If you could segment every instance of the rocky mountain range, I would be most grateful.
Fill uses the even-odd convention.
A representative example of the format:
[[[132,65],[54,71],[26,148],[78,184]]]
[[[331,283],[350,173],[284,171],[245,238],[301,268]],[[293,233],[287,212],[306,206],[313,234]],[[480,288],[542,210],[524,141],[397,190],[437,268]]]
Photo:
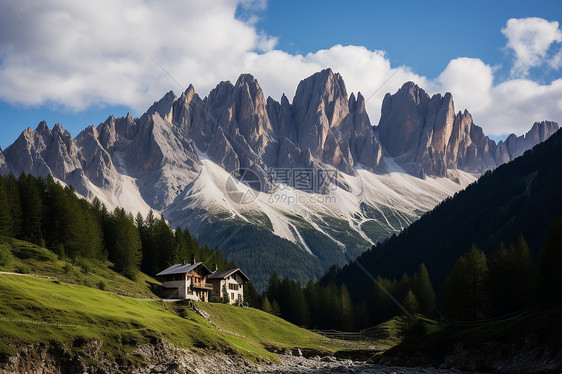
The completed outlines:
[[[58,123],[51,130],[44,121],[34,130],[27,128],[12,145],[0,152],[0,173],[29,173],[42,176],[50,174],[62,182],[73,185],[77,193],[91,199],[97,197],[109,207],[122,206],[131,211],[145,214],[151,209],[162,213],[173,226],[188,227],[200,241],[219,248],[262,285],[271,271],[301,279],[320,276],[330,264],[346,262],[347,254],[354,258],[372,244],[401,230],[443,199],[462,189],[483,173],[515,158],[552,135],[559,128],[555,122],[536,122],[526,135],[511,135],[499,144],[485,136],[467,111],[456,113],[451,94],[430,96],[412,82],[405,83],[395,94],[385,95],[379,126],[372,126],[365,108],[365,99],[361,93],[348,95],[342,76],[327,68],[300,82],[291,103],[284,94],[279,102],[265,97],[257,81],[249,74],[242,74],[236,83],[221,82],[203,99],[190,86],[178,97],[170,91],[138,118],[111,116],[97,127],[89,126],[74,138]],[[246,205],[231,200],[225,189],[231,172],[239,169],[254,171],[261,182],[261,193]],[[309,170],[314,177],[322,170],[336,175],[331,189],[302,189],[286,180],[282,195],[271,176],[280,170],[294,177],[297,170]]]

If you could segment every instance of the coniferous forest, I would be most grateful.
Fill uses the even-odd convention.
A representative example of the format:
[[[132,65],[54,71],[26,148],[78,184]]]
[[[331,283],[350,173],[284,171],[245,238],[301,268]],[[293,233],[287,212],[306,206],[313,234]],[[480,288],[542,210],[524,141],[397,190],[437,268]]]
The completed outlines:
[[[374,246],[357,259],[342,268],[333,266],[318,283],[310,282],[304,287],[297,282],[272,276],[262,302],[264,308],[295,323],[317,328],[358,329],[369,327],[395,316],[404,313],[382,289],[386,291],[407,309],[429,316],[468,321],[501,316],[533,307],[561,306],[562,276],[559,271],[562,267],[562,197],[560,190],[562,171],[559,162],[562,157],[562,132],[558,132],[548,140],[513,161],[487,173],[465,190],[446,200],[402,232]],[[306,305],[296,302],[303,299]]]
[[[342,269],[333,266],[320,281],[306,283],[272,274],[264,294],[258,294],[251,283],[245,288],[245,301],[250,305],[279,316],[298,325],[313,328],[352,331],[370,327],[405,312],[457,321],[472,321],[501,316],[535,307],[562,306],[562,275],[562,224],[559,194],[556,189],[562,175],[554,161],[561,151],[562,133],[559,133],[524,156],[487,174],[456,197],[448,199],[400,234],[374,247],[357,260],[371,273],[367,274],[353,262]],[[151,211],[145,218],[139,214],[135,217],[119,208],[109,211],[97,198],[91,203],[78,197],[71,186],[63,187],[50,176],[45,179],[23,174],[17,178],[13,176],[0,177],[0,235],[26,240],[46,247],[61,257],[108,259],[117,271],[133,279],[139,270],[152,275],[172,264],[189,260],[192,255],[210,267],[216,263],[220,268],[234,267],[233,263],[224,259],[219,251],[200,245],[187,229],[172,229],[162,216],[158,217]],[[442,226],[446,220],[448,230],[434,229]],[[506,215],[513,218],[507,221],[502,219]],[[474,212],[478,208],[486,213]]]
[[[353,300],[345,284],[315,282],[310,281],[304,286],[299,282],[285,278],[281,280],[275,272],[270,278],[267,290],[260,299],[262,309],[296,324],[310,328],[354,331],[370,327],[405,313],[389,298],[387,291],[412,315],[417,313],[434,318],[442,318],[452,321],[475,321],[504,316],[531,308],[557,307],[562,305],[562,277],[559,272],[562,267],[562,219],[555,219],[551,225],[538,259],[534,260],[524,237],[520,236],[516,242],[507,245],[502,242],[494,252],[488,255],[474,245],[456,261],[437,293],[432,284],[428,270],[422,262],[414,274],[405,273],[399,278],[387,279],[377,275],[375,283],[365,275],[364,287],[370,288],[368,295],[365,299]]]
[[[120,207],[110,212],[96,197],[91,203],[77,196],[72,186],[63,187],[50,176],[45,179],[22,174],[17,178],[13,176],[0,176],[0,235],[25,240],[47,248],[62,258],[66,257],[71,259],[84,258],[106,259],[112,262],[117,271],[130,278],[134,278],[139,270],[152,275],[175,263],[189,261],[192,255],[199,261],[203,261],[209,268],[215,263],[219,268],[234,267],[233,263],[223,259],[219,251],[198,244],[197,240],[186,230],[178,228],[174,231],[162,216],[158,217],[151,211],[145,218],[139,214],[135,217]]]

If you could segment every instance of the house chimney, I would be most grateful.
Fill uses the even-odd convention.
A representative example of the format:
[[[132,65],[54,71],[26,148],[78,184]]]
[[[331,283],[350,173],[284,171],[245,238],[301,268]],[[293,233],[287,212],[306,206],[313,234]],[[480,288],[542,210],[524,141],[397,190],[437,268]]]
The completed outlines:
[[[195,254],[192,254],[191,257],[191,264],[195,264]]]
[[[217,271],[218,269],[217,264],[213,264],[212,271],[213,273]]]

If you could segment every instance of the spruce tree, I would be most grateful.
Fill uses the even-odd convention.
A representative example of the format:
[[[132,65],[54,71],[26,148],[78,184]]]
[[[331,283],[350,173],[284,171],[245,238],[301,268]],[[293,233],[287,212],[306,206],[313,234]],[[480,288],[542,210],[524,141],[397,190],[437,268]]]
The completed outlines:
[[[13,223],[11,215],[8,193],[5,182],[3,177],[0,177],[0,235],[5,236],[11,237],[13,234]]]
[[[104,235],[108,252],[109,259],[114,262],[117,271],[132,279],[136,278],[142,257],[140,236],[132,215],[125,212],[124,209],[116,208],[110,216],[108,221],[104,226]]]
[[[272,312],[270,313],[278,317],[282,316],[281,315],[281,310],[279,305],[277,301],[275,300],[274,299],[271,305]]]
[[[424,314],[431,315],[435,311],[436,295],[431,282],[428,271],[424,264],[422,262],[418,268],[418,269],[413,278],[412,289],[419,303],[419,311]]]
[[[272,314],[273,314],[273,311],[272,306],[267,296],[265,296],[262,303],[261,310],[267,313]]]
[[[418,300],[410,288],[407,293],[402,303],[404,307],[411,315],[416,314],[420,306]]]
[[[259,297],[259,296],[252,282],[247,282],[243,287],[244,298],[244,302],[248,304],[248,306],[256,308],[260,306]]]
[[[42,228],[44,212],[43,209],[43,202],[41,196],[41,192],[34,176],[23,174],[19,177],[20,193],[20,197],[22,209],[22,238],[36,244],[41,244],[42,236]]]
[[[508,248],[501,242],[500,247],[490,258],[489,263],[489,268],[488,287],[490,291],[494,313],[499,316],[520,310],[529,306],[533,303],[536,292],[537,283],[536,278],[537,277],[536,268],[532,260],[528,245],[523,236],[520,236],[516,244]]]
[[[473,245],[469,252],[458,259],[446,280],[444,285],[443,298],[445,312],[451,319],[470,320],[478,320],[486,317],[488,313],[488,304],[489,300],[486,279],[487,281],[488,269],[486,255],[474,245]]]
[[[345,331],[352,331],[355,325],[354,320],[354,310],[350,294],[344,283],[340,287],[340,292],[341,314],[341,321],[340,328]]]
[[[156,256],[156,260],[158,271],[162,270],[176,263],[176,242],[173,231],[162,215],[155,223],[154,234],[153,250]]]
[[[137,219],[137,226],[141,238],[142,246],[142,258],[141,269],[146,273],[153,276],[160,271],[164,269],[159,267],[160,266],[157,260],[157,245],[155,236],[156,220],[153,211],[150,210],[141,226],[140,223]]]
[[[562,306],[562,226],[562,218],[558,218],[552,222],[548,230],[541,252],[539,262],[539,285],[541,301],[545,306]]]
[[[23,214],[22,209],[20,194],[20,186],[18,180],[11,173],[5,180],[6,189],[9,203],[8,206],[10,213],[12,224],[12,228],[11,232],[12,236],[18,238],[22,237],[23,227],[23,223],[22,218]]]

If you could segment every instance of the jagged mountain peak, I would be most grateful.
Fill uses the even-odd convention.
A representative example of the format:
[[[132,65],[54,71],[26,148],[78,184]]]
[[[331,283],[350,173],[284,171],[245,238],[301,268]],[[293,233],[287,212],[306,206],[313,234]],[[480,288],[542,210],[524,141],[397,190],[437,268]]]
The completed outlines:
[[[474,180],[474,175],[508,161],[559,129],[555,123],[545,121],[538,123],[523,137],[511,136],[504,142],[494,143],[475,125],[469,111],[455,113],[452,94],[430,96],[414,82],[406,82],[395,94],[387,94],[383,102],[381,120],[376,128],[371,125],[365,106],[365,98],[360,92],[348,94],[342,75],[326,68],[300,82],[291,103],[284,93],[278,102],[270,97],[266,99],[258,82],[251,74],[241,74],[234,85],[229,81],[221,82],[202,100],[191,84],[178,98],[171,90],[157,101],[139,118],[110,116],[96,127],[88,126],[75,139],[58,124],[51,131],[45,122],[40,123],[36,130],[26,129],[15,143],[0,153],[0,172],[51,174],[65,183],[74,185],[77,192],[88,197],[98,196],[108,207],[123,206],[133,212],[154,209],[162,212],[172,225],[186,226],[210,245],[221,245],[226,225],[258,224],[266,242],[285,240],[281,253],[304,249],[317,256],[312,262],[319,267],[319,257],[331,262],[343,261],[340,248],[350,245],[359,248],[405,227],[425,211]],[[246,208],[229,200],[223,190],[229,173],[240,168],[248,168],[259,174],[267,194],[269,172],[284,169],[339,170],[335,205],[270,204],[261,194],[259,205]],[[264,248],[251,247],[242,251],[244,260],[251,257],[248,252]],[[436,177],[426,181],[415,178],[427,175]],[[309,192],[290,190],[304,197]],[[339,223],[332,227],[332,218]],[[327,196],[333,192],[322,190]]]
[[[68,130],[64,129],[62,125],[60,123],[56,123],[54,127],[53,128],[53,133],[56,133],[60,135],[66,135],[70,136],[70,132]]]
[[[244,73],[239,76],[235,84],[235,87],[247,86],[252,88],[254,90],[261,90],[261,89],[257,80],[254,76],[248,73]]]
[[[399,89],[395,95],[398,98],[405,98],[413,100],[416,104],[420,105],[425,101],[429,101],[430,97],[425,91],[412,81],[407,81],[409,82],[404,83],[400,89]]]
[[[529,138],[512,136],[498,144],[487,137],[481,127],[476,125],[468,109],[455,113],[453,96],[448,92],[443,95],[437,94],[431,97],[422,89],[413,82],[407,82],[394,94],[387,94],[384,98],[377,132],[382,145],[404,170],[419,177],[432,176],[444,177],[449,169],[459,169],[474,173],[482,173],[516,157],[526,150],[546,139],[558,129],[553,124],[535,124],[529,133]]]
[[[532,127],[525,135],[525,140],[530,141],[535,141],[538,143],[544,141],[559,129],[559,125],[556,122],[544,120],[546,121],[535,122]]]
[[[152,105],[145,114],[144,116],[153,114],[157,113],[164,119],[172,123],[172,109],[174,102],[178,99],[174,92],[170,90],[157,102]]]
[[[184,92],[184,95],[188,96],[189,95],[193,95],[195,93],[195,89],[193,85],[191,84],[189,84],[189,85]]]
[[[41,121],[36,128],[36,130],[34,131],[41,133],[50,133],[50,130],[46,122],[47,121]]]
[[[334,73],[331,68],[327,68],[301,81],[297,87],[296,93],[293,101],[293,105],[300,101],[307,98],[308,100],[304,100],[305,104],[309,104],[309,99],[317,99],[328,101],[333,101],[339,99],[343,99],[348,100],[348,96],[345,84],[342,77],[339,73]]]

